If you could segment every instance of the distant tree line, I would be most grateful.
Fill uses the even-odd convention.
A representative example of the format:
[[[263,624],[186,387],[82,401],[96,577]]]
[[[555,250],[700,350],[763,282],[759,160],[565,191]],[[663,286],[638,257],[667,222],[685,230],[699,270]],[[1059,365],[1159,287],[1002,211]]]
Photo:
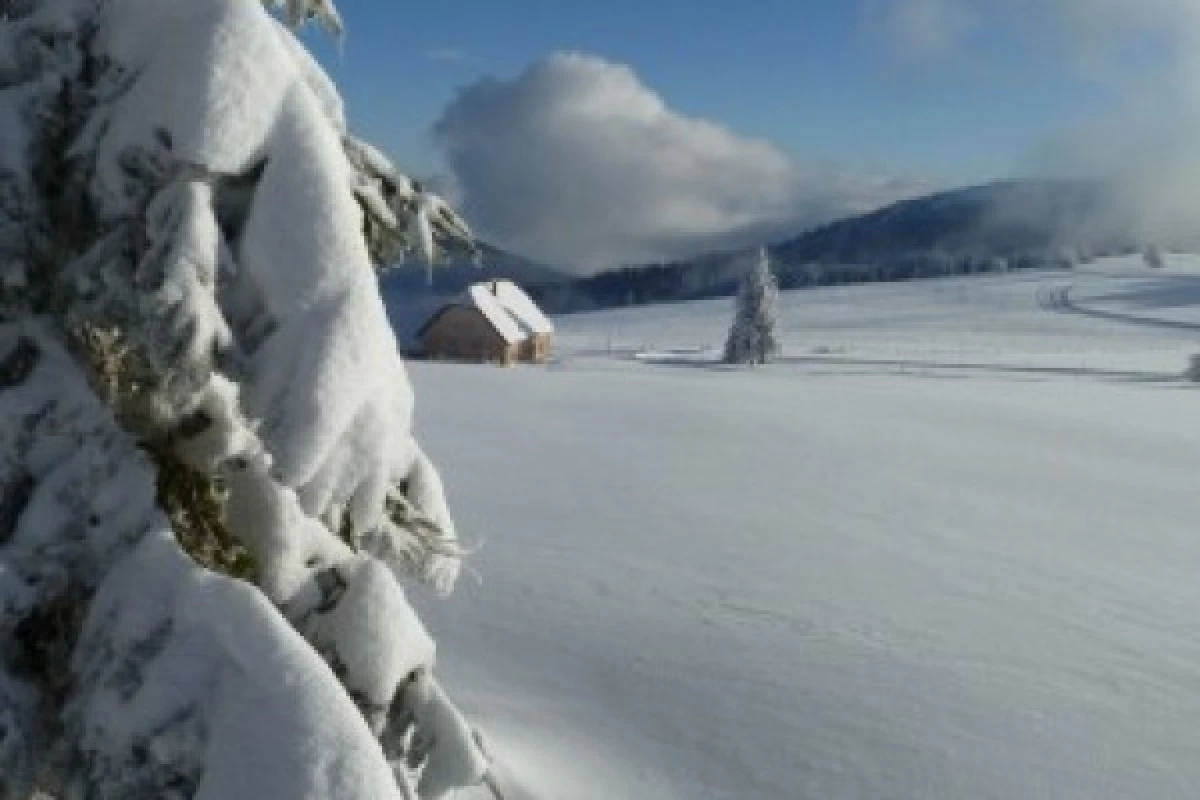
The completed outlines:
[[[537,302],[552,314],[628,306],[675,302],[731,295],[736,293],[744,267],[736,255],[721,258],[712,257],[697,261],[620,268],[569,281],[550,284],[533,284],[525,287]],[[898,281],[1021,270],[1068,269],[1101,253],[1085,253],[1065,248],[1060,250],[1011,253],[1006,255],[956,254],[941,252],[911,253],[865,263],[790,262],[772,252],[775,276],[781,289],[788,290],[889,281]]]

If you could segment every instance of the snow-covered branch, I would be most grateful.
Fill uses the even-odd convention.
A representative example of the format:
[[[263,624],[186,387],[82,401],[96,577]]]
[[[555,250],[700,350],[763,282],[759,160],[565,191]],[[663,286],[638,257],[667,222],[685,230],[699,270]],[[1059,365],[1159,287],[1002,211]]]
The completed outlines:
[[[10,6],[0,26],[0,122],[9,134],[0,153],[0,657],[0,790],[20,798],[35,784],[97,796],[331,797],[433,796],[482,779],[488,765],[470,729],[433,677],[434,644],[407,601],[399,580],[412,576],[449,591],[462,554],[438,474],[412,434],[412,393],[379,297],[373,267],[415,248],[425,256],[471,238],[463,220],[347,132],[337,92],[290,32],[254,0],[58,0]],[[286,15],[292,25],[312,17],[340,31],[337,9],[323,0],[287,0]]]

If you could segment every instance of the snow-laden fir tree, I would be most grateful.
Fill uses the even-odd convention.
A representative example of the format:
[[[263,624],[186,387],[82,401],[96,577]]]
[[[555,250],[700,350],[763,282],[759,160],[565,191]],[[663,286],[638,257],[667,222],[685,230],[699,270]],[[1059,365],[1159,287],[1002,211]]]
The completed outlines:
[[[420,579],[448,592],[462,555],[436,470],[412,433],[413,396],[378,294],[374,268],[415,247],[426,255],[470,238],[462,221],[348,132],[338,94],[293,34],[257,0],[0,0],[0,725],[0,797],[129,798],[432,798],[486,778],[489,766],[475,735],[433,676],[434,644],[409,604],[401,584]],[[286,0],[284,20],[296,25],[314,16],[337,32],[341,23],[330,0]]]
[[[1157,246],[1151,245],[1144,248],[1142,254],[1143,262],[1148,268],[1155,269],[1165,269],[1166,263],[1162,250]]]
[[[777,329],[778,325],[778,287],[770,265],[769,255],[764,247],[757,252],[753,265],[743,278],[735,302],[735,314],[724,349],[724,361],[731,364],[763,364],[780,352]]]
[[[1184,379],[1191,382],[1200,383],[1200,354],[1193,354],[1190,358],[1183,374]]]

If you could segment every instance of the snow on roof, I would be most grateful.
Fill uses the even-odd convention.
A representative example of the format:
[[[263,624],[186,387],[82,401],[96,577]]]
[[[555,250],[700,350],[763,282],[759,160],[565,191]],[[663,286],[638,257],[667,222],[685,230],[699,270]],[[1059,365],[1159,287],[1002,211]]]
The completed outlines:
[[[507,343],[514,344],[523,341],[531,335],[553,333],[553,325],[527,294],[511,281],[499,280],[471,285],[460,298],[451,304],[478,309]]]
[[[527,334],[518,321],[506,308],[499,298],[492,292],[491,284],[474,284],[467,289],[466,296],[467,304],[479,310],[501,336],[510,344],[517,343],[527,338]]]
[[[508,312],[525,328],[528,333],[537,334],[548,334],[554,332],[554,326],[527,294],[511,281],[505,280],[493,282],[493,292]]]

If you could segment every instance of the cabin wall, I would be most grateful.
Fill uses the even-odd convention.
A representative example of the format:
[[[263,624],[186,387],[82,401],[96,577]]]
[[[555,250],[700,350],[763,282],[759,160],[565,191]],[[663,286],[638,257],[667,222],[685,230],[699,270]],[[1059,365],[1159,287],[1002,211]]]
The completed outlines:
[[[551,338],[549,334],[534,334],[520,344],[519,357],[521,361],[532,363],[544,363],[548,361],[550,353]]]
[[[445,310],[439,314],[420,336],[426,358],[475,362],[511,363],[518,358],[518,347],[505,341],[486,318],[477,309],[454,307]]]

